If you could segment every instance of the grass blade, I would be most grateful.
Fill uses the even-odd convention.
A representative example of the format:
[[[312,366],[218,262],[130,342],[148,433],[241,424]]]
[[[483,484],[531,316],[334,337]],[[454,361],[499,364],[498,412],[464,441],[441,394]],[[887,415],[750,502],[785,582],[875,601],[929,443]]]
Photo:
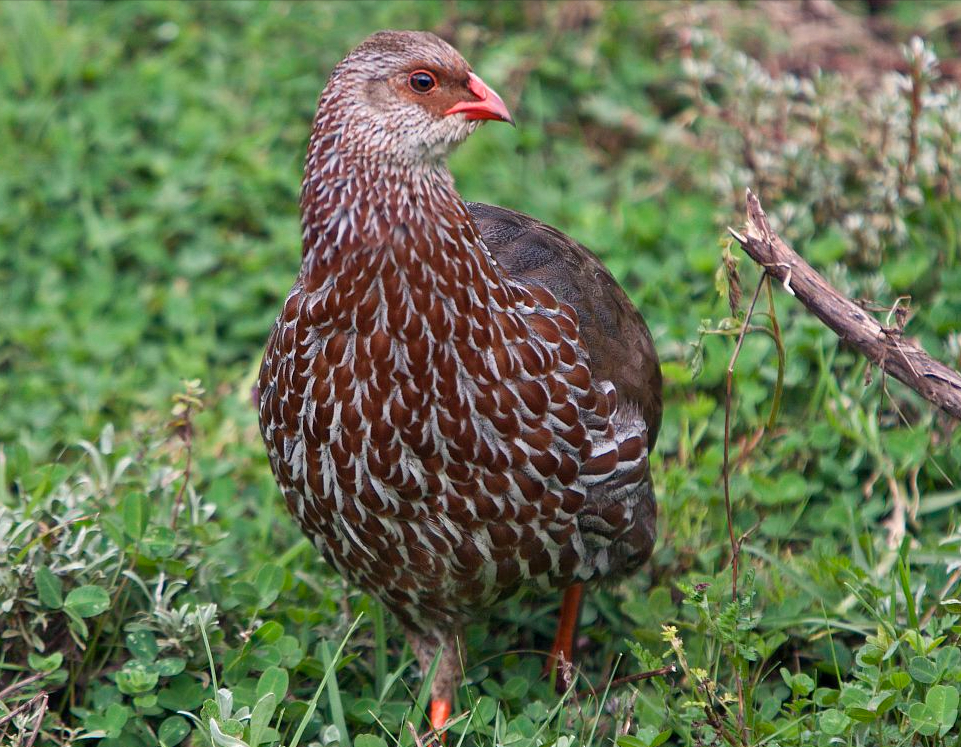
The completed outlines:
[[[331,646],[329,641],[323,641],[321,645],[321,656],[326,670],[332,673],[328,685],[331,716],[333,722],[337,727],[340,733],[340,743],[346,747],[350,747],[351,743],[348,732],[336,674],[336,663],[331,654]]]
[[[307,725],[315,711],[320,697],[333,673],[336,663],[340,658],[347,642],[355,631],[363,617],[363,613],[360,613],[348,630],[334,655],[330,666],[325,666],[325,673],[314,694],[292,740],[289,747],[297,747]],[[347,739],[347,734],[343,733],[342,738]]]
[[[375,640],[375,690],[381,703],[386,696],[385,687],[387,679],[387,641],[384,610],[383,605],[375,600],[372,600],[372,609]]]
[[[442,653],[443,653],[443,646],[441,646],[436,653],[429,669],[425,674],[414,707],[414,711],[408,718],[412,726],[415,731],[419,730],[422,719],[426,714],[429,703],[432,684],[436,675]],[[407,734],[403,734],[401,740],[402,745],[409,745],[413,739]]]

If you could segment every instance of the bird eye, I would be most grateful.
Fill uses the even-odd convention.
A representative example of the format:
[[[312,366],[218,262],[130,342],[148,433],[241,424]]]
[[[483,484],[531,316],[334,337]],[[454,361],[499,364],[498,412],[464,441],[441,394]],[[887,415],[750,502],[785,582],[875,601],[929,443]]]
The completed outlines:
[[[431,91],[437,86],[437,82],[435,76],[427,70],[416,70],[410,74],[408,81],[409,86],[414,92],[423,94]]]

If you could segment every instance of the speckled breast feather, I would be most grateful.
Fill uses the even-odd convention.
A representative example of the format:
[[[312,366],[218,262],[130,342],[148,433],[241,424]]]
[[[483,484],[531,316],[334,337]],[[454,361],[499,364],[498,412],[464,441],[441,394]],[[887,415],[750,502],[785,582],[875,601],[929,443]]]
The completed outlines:
[[[544,286],[512,280],[491,253],[445,167],[436,163],[380,162],[364,157],[367,140],[350,131],[349,119],[331,117],[332,105],[322,99],[309,150],[302,200],[304,257],[301,272],[270,335],[260,374],[260,424],[272,468],[293,516],[331,564],[353,582],[380,599],[409,626],[423,630],[458,621],[528,583],[544,589],[629,571],[648,555],[653,542],[653,500],[648,463],[648,425],[636,407],[618,407],[615,385],[592,375],[592,361],[579,331],[578,313]]]

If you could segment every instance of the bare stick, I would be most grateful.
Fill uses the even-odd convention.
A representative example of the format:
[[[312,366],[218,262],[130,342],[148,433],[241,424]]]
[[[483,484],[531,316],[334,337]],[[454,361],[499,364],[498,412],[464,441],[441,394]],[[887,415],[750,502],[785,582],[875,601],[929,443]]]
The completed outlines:
[[[15,716],[24,711],[29,711],[38,703],[42,703],[42,710],[45,711],[48,696],[46,691],[42,691],[28,701],[22,703],[16,708],[11,711],[0,718],[0,726],[12,720]]]
[[[171,528],[176,529],[176,525],[183,499],[184,494],[190,480],[192,463],[192,424],[188,421],[184,431],[183,438],[186,451],[186,460],[183,475],[183,481],[177,493],[172,513],[171,524]]]
[[[418,734],[413,725],[410,721],[406,721],[406,725],[415,743],[416,747],[425,747],[421,738]]]
[[[745,252],[843,340],[865,355],[870,361],[954,418],[961,420],[961,374],[934,359],[918,346],[903,338],[898,330],[885,327],[872,316],[830,285],[774,232],[756,196],[748,189],[746,236],[729,229]]]
[[[0,691],[0,703],[8,696],[14,692],[48,675],[50,673],[41,671],[33,674],[28,677],[14,683]]]
[[[751,301],[748,312],[739,334],[726,374],[725,422],[724,429],[723,483],[727,523],[732,554],[732,600],[737,601],[738,565],[740,548],[734,534],[733,520],[730,493],[730,421],[734,366],[739,356],[760,291],[763,285],[764,275],[762,275]]]
[[[646,671],[624,676],[613,680],[609,685],[609,689],[612,690],[618,687],[625,685],[671,674],[676,673],[677,669],[676,665],[671,664],[654,670]]]
[[[33,747],[41,729],[43,720],[47,709],[48,697],[47,692],[40,692],[40,703],[36,717],[35,725],[33,730],[24,747]]]
[[[0,726],[9,721],[15,716],[21,712],[29,709],[36,702],[37,698],[36,696],[29,701],[23,703],[0,718]]]
[[[750,327],[750,322],[761,290],[767,276],[763,272],[754,293],[728,366],[726,376],[725,410],[723,456],[723,485],[726,516],[732,555],[731,561],[732,575],[732,602],[738,604],[738,583],[740,543],[735,537],[730,492],[730,444],[731,410],[734,369],[747,333]],[[745,721],[745,705],[742,680],[739,667],[735,664],[734,673],[738,696],[738,716],[737,720],[739,732],[742,741],[746,742]]]

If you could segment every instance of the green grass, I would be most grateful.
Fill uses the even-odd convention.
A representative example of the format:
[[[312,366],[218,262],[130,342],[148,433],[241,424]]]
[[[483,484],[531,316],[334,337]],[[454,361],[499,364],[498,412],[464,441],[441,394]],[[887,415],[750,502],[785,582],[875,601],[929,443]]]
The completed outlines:
[[[330,68],[368,32],[387,27],[442,28],[512,109],[519,128],[485,126],[454,156],[452,167],[463,195],[535,214],[596,249],[643,311],[657,340],[666,378],[665,419],[654,464],[660,510],[658,547],[642,573],[614,587],[592,590],[584,607],[581,669],[567,698],[539,676],[558,600],[524,595],[465,632],[465,679],[447,745],[815,745],[957,745],[961,660],[961,430],[895,381],[886,380],[778,288],[761,296],[752,324],[770,329],[775,314],[787,359],[780,373],[772,336],[750,333],[737,362],[731,446],[733,531],[743,539],[737,600],[731,596],[730,548],[721,481],[725,373],[747,302],[730,307],[723,265],[725,226],[741,224],[743,188],[751,185],[790,242],[847,293],[889,307],[899,295],[912,295],[908,333],[948,365],[961,365],[961,162],[951,146],[961,125],[961,95],[945,81],[920,115],[917,166],[905,168],[909,98],[895,87],[864,93],[830,72],[809,83],[768,76],[731,39],[758,53],[785,47],[752,6],[697,6],[688,62],[683,18],[672,4],[366,3],[78,2],[0,4],[0,743],[26,744],[43,713],[37,745],[101,738],[106,745],[240,744],[414,745],[407,721],[423,729],[427,687],[395,621],[321,562],[286,514],[266,463],[249,394],[266,334],[299,265],[298,193],[303,150],[316,97]],[[899,38],[933,20],[901,1],[887,12]],[[678,673],[609,688],[611,679],[669,665]],[[955,53],[948,28],[937,27],[928,43],[945,58]],[[759,273],[742,259],[739,286],[749,299]],[[908,505],[904,533],[890,523],[897,495]],[[784,376],[780,413],[767,428],[779,375]],[[915,80],[928,87],[934,74],[919,66]]]

